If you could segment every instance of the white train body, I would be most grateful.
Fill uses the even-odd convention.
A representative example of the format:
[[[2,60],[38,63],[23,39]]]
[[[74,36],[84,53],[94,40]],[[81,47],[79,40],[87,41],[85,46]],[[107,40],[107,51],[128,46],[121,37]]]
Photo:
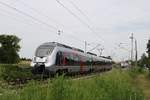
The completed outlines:
[[[89,54],[85,53],[81,50],[76,48],[70,47],[59,43],[53,42],[48,42],[50,43],[45,43],[39,46],[36,50],[35,55],[31,63],[31,65],[33,68],[33,72],[36,73],[40,73],[44,71],[45,71],[51,74],[52,73],[61,72],[59,71],[64,71],[69,73],[78,72],[82,73],[85,72],[90,71],[107,70],[111,69],[112,62],[113,61],[109,59],[96,56],[91,53]]]

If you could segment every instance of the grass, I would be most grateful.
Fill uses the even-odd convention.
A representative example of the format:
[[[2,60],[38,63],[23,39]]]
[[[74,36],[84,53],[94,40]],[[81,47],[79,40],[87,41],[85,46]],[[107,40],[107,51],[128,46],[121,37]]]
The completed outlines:
[[[133,81],[132,80],[133,83],[132,84],[136,86],[134,87],[139,87],[141,90],[142,88],[142,90],[144,94],[145,100],[150,100],[150,74],[149,70],[140,68],[141,67],[135,67],[131,68],[128,72],[130,76],[131,76]]]
[[[127,71],[130,76],[134,79],[135,78],[140,74],[143,74],[147,71],[144,71],[144,69],[138,66],[138,67],[133,66]]]
[[[30,69],[22,68],[21,68],[17,65],[8,65],[10,64],[6,65],[7,64],[3,65],[0,65],[0,79],[9,82],[7,83],[14,81],[18,82],[16,81],[20,82],[20,80],[24,81],[25,79],[30,78],[33,76]]]
[[[30,68],[30,63],[32,62],[28,61],[20,61],[19,63],[15,64],[0,64],[0,66],[8,65],[13,66],[11,65],[18,66],[21,68]]]
[[[129,75],[129,74],[123,71],[115,70],[110,71],[112,72],[108,72],[96,77],[92,78],[79,80],[75,80],[65,79],[65,77],[63,76],[55,76],[57,77],[51,80],[48,80],[48,83],[45,84],[45,83],[34,81],[32,81],[27,84],[22,88],[16,89],[9,89],[6,91],[0,91],[1,92],[0,96],[0,100],[145,100],[142,91],[134,86],[133,86],[132,82],[132,78]]]
[[[147,76],[146,78],[144,74],[141,74],[137,76],[134,81],[134,84],[138,87],[142,89],[145,96],[145,98],[146,100],[150,100],[150,81],[148,78],[147,80]]]

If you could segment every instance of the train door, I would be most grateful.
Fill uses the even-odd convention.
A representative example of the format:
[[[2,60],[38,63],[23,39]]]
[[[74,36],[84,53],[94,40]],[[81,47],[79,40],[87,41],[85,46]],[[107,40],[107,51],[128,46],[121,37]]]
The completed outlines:
[[[56,65],[59,66],[66,66],[67,62],[67,53],[63,52],[58,52],[56,55]]]
[[[65,66],[67,62],[66,58],[67,60],[67,53],[63,52],[63,54],[62,65]]]
[[[58,53],[57,51],[56,58],[56,65],[58,66],[62,66],[63,64],[63,57],[64,59],[62,52],[60,50]]]

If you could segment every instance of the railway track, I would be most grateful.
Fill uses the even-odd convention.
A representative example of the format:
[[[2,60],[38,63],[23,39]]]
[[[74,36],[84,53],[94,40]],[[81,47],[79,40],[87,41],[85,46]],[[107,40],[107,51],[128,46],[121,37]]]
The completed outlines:
[[[14,80],[10,80],[8,83],[11,85],[24,84],[25,84],[32,80],[42,81],[45,82],[49,80],[50,78],[50,80],[55,78],[55,76],[49,76],[42,74],[38,74],[40,75],[34,75],[31,77],[22,78],[18,78]],[[63,76],[67,79],[75,80],[86,79],[87,79],[95,77],[102,74],[103,73],[108,71],[96,71],[98,72],[93,72],[81,74],[68,74],[70,75],[66,74]],[[26,68],[28,69],[24,69],[26,70],[30,70],[30,68]]]

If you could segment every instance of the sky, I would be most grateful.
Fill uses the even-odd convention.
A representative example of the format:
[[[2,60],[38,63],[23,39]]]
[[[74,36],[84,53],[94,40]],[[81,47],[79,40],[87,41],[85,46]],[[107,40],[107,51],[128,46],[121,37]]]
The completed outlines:
[[[120,61],[130,59],[131,41],[130,37],[132,32],[134,33],[134,37],[137,41],[138,45],[138,59],[144,53],[146,52],[146,45],[150,36],[150,5],[149,7],[150,1],[148,0],[0,0],[0,34],[9,34],[18,36],[21,40],[20,45],[21,45],[21,49],[19,53],[21,57],[32,58],[37,47],[41,44],[47,42],[54,42],[52,41],[58,42],[81,49],[85,50],[85,45],[84,40],[88,43],[86,52],[100,44],[98,48],[90,52],[95,53],[99,55],[98,49],[104,48],[102,55],[105,56],[110,56],[116,61]],[[57,34],[60,29],[60,35]],[[120,42],[122,44],[119,46]]]

